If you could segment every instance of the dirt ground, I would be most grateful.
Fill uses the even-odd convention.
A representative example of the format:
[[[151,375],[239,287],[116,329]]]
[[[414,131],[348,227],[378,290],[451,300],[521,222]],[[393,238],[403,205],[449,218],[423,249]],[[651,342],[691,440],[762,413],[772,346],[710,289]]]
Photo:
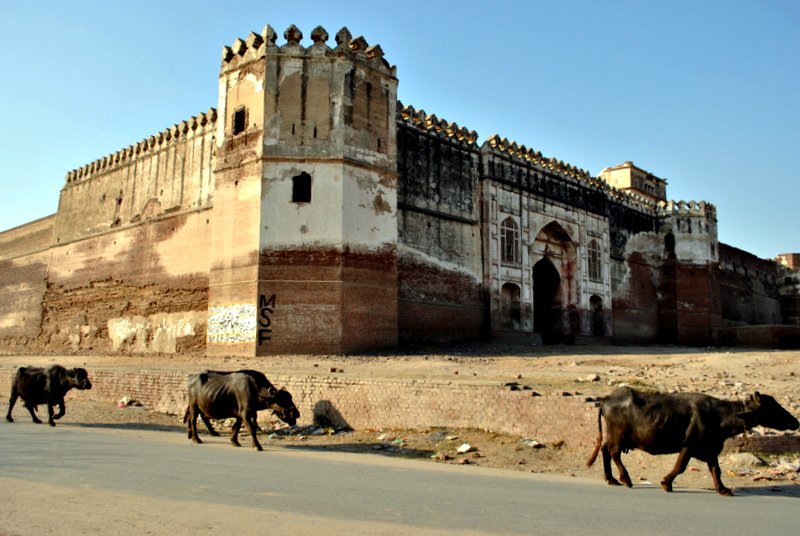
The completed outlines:
[[[195,355],[167,356],[61,356],[29,355],[0,356],[0,365],[42,365],[55,362],[70,366],[187,370],[256,368],[273,377],[283,374],[342,375],[355,378],[434,379],[458,382],[516,382],[540,391],[567,390],[589,396],[604,395],[620,384],[666,391],[696,391],[727,399],[741,399],[756,391],[770,394],[795,415],[800,415],[800,351],[694,349],[669,347],[563,346],[525,348],[495,344],[478,345],[394,355],[340,356],[278,356],[254,359],[231,357],[215,358]],[[500,468],[513,471],[552,473],[602,479],[602,468],[599,462],[589,469],[585,464],[590,452],[567,445],[541,444],[534,438],[524,438],[477,430],[454,429],[345,431],[319,426],[287,428],[276,423],[273,431],[266,426],[262,442],[269,448],[330,449],[374,455],[429,459],[433,462]],[[800,451],[774,454],[756,453],[756,457],[724,452],[720,459],[725,484],[742,493],[770,493],[800,497]],[[119,408],[113,403],[92,400],[82,392],[70,396],[62,423],[79,422],[113,423],[174,433],[185,433],[178,416],[161,414],[137,406]],[[634,482],[657,484],[671,468],[676,456],[653,456],[635,450],[622,457]],[[688,470],[675,481],[675,487],[711,489],[712,485],[705,465],[693,459]],[[15,409],[15,417],[26,418],[21,407]],[[203,437],[209,441],[228,441],[224,438]],[[756,429],[753,434],[769,434],[774,432]]]

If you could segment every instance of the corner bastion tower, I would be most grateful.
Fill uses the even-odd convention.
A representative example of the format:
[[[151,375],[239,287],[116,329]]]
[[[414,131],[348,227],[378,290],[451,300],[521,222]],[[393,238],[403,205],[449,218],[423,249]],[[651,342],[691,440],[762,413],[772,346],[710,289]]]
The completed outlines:
[[[341,353],[397,347],[397,186],[396,127],[397,89],[396,69],[387,63],[379,46],[369,46],[362,37],[354,38],[345,27],[336,34],[336,48],[327,46],[329,35],[321,26],[311,32],[312,46],[301,46],[302,32],[293,25],[284,32],[285,44],[276,46],[276,32],[269,26],[223,49],[219,88],[214,200],[211,218],[211,244],[208,299],[207,352],[213,354],[263,355],[282,352]]]

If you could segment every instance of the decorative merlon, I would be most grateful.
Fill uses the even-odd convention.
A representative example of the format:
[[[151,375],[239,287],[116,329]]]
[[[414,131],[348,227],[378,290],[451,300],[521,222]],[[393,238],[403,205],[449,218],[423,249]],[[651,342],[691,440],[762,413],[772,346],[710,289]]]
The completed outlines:
[[[215,108],[210,108],[209,110],[151,136],[136,143],[74,170],[70,171],[66,174],[66,183],[69,184],[91,178],[97,174],[108,171],[117,165],[122,165],[147,153],[158,151],[172,142],[180,142],[190,137],[199,131],[204,132],[213,131],[217,118],[217,112]]]
[[[665,202],[660,202],[658,206],[658,211],[660,216],[679,215],[700,216],[705,217],[716,218],[716,208],[713,204],[703,201],[685,201],[681,200],[677,201],[670,200]]]
[[[361,60],[394,76],[397,70],[385,60],[383,51],[379,44],[370,46],[363,36],[354,38],[345,26],[335,36],[336,48],[331,48],[326,44],[330,36],[324,27],[318,26],[312,30],[310,36],[313,44],[305,49],[301,43],[304,33],[293,23],[284,31],[283,36],[286,41],[282,46],[276,46],[277,34],[270,25],[266,25],[260,34],[251,32],[246,39],[236,39],[232,45],[223,47],[221,56],[223,68],[236,66],[237,62],[246,61],[264,57],[268,51],[297,56],[307,54],[314,56],[348,57]]]
[[[428,115],[422,108],[418,111],[412,106],[404,106],[399,100],[397,108],[398,112],[397,119],[414,126],[419,129],[447,138],[455,142],[462,143],[467,145],[476,146],[478,135],[474,130],[470,131],[462,127],[455,123],[440,119],[434,114]]]

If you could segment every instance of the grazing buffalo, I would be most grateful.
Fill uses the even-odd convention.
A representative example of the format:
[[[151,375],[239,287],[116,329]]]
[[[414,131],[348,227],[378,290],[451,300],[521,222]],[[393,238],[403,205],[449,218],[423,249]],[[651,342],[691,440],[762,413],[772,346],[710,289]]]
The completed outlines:
[[[591,467],[601,449],[606,482],[611,485],[621,485],[612,475],[610,461],[614,460],[619,472],[619,478],[626,487],[632,487],[631,479],[621,460],[621,454],[632,449],[640,449],[651,454],[679,453],[674,467],[661,481],[662,488],[671,493],[673,480],[684,471],[692,457],[707,463],[716,491],[722,495],[733,495],[721,482],[718,458],[725,440],[758,425],[779,430],[797,430],[799,421],[770,396],[756,392],[745,401],[726,401],[698,393],[665,394],[640,392],[625,386],[599,400],[597,444],[587,464]],[[606,438],[604,443],[601,417],[606,417]]]
[[[247,423],[251,433],[253,444],[258,450],[263,450],[256,436],[257,428],[256,419],[257,411],[268,409],[292,427],[299,417],[299,412],[294,404],[291,394],[284,389],[277,389],[268,381],[265,375],[257,371],[244,370],[233,372],[207,371],[190,375],[187,382],[188,394],[188,406],[183,420],[188,423],[188,435],[195,443],[201,443],[196,431],[196,420],[199,415],[212,435],[219,435],[212,427],[209,418],[220,419],[232,417],[236,419],[231,440],[234,445],[239,446],[238,435],[243,421]]]
[[[48,421],[51,426],[55,426],[55,420],[60,419],[65,413],[64,397],[70,389],[75,388],[82,390],[91,389],[92,385],[85,369],[81,368],[66,369],[59,365],[52,365],[46,368],[32,367],[21,367],[13,374],[11,382],[11,394],[6,418],[7,422],[13,422],[12,411],[17,399],[21,398],[35,423],[43,422],[34,414],[39,404],[47,404],[49,417]],[[54,415],[54,408],[57,404],[59,408],[58,413]]]

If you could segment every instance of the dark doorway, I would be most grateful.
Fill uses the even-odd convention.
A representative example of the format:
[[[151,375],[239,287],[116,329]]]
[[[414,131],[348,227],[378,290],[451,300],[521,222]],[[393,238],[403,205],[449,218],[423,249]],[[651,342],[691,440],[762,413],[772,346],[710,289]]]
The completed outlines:
[[[591,319],[592,324],[591,326],[593,336],[605,336],[605,327],[602,298],[594,294],[590,299]]]
[[[558,272],[551,262],[545,258],[535,264],[533,270],[534,304],[534,331],[542,335],[543,344],[555,344],[561,342],[563,332],[562,321],[561,286],[561,278]]]
[[[520,290],[519,286],[509,283],[505,283],[501,290],[501,319],[503,329],[515,330],[519,330],[521,321],[520,298]]]

